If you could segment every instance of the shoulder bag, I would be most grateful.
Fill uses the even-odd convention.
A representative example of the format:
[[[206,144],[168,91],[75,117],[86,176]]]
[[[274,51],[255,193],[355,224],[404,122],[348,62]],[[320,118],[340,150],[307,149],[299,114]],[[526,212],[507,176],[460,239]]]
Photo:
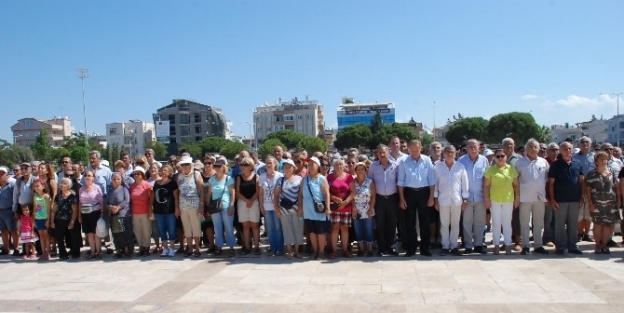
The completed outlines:
[[[221,205],[221,201],[225,192],[226,185],[229,178],[230,177],[226,175],[223,185],[223,189],[221,195],[218,200],[210,200],[209,204],[205,205],[205,212],[212,215],[213,214],[220,213],[222,209]],[[215,177],[215,181],[216,183],[216,179]]]
[[[279,205],[286,210],[290,210],[298,203],[298,199],[295,201],[293,201],[287,198],[283,197],[283,188],[284,182],[286,179],[286,177],[282,177],[282,179],[280,189],[280,200]]]
[[[311,190],[309,177],[306,177],[307,181],[307,186],[314,204],[314,208],[315,212],[320,214],[325,213],[326,209],[326,206],[324,201],[316,201],[314,198],[314,196]]]

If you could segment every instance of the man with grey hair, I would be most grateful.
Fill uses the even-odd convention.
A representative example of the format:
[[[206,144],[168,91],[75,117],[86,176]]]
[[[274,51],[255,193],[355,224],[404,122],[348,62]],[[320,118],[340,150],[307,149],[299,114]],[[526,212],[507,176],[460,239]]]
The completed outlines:
[[[485,172],[489,166],[489,162],[487,158],[479,153],[479,142],[475,139],[471,139],[467,141],[467,154],[458,159],[459,163],[463,164],[466,169],[469,186],[469,194],[467,206],[463,213],[463,230],[464,236],[465,254],[470,254],[474,251],[484,255],[487,251],[483,248],[484,240],[484,234],[483,230],[486,224],[486,211],[483,192],[483,181]]]
[[[434,202],[435,209],[439,212],[441,225],[440,230],[442,241],[442,249],[440,254],[443,256],[449,254],[449,248],[451,254],[457,256],[461,255],[458,246],[458,239],[460,227],[460,220],[461,214],[467,207],[469,195],[469,184],[466,169],[462,163],[456,162],[455,158],[456,154],[456,149],[452,144],[444,148],[443,152],[445,157],[444,162],[440,162],[434,166],[435,179]]]
[[[579,152],[573,155],[573,159],[577,160],[581,163],[583,175],[586,177],[590,170],[590,169],[594,167],[594,153],[591,148],[592,146],[592,141],[588,136],[584,136],[579,139]],[[585,198],[584,205],[579,208],[579,213],[577,227],[577,232],[578,240],[593,242],[589,235],[591,224],[591,220],[592,220],[589,209],[589,202]],[[585,189],[583,185],[583,190]]]
[[[439,142],[435,141],[429,145],[429,156],[434,165],[441,162],[443,159],[442,149],[442,145]]]
[[[398,256],[397,252],[393,247],[394,240],[396,235],[397,225],[397,218],[399,211],[399,204],[397,191],[398,163],[389,159],[389,148],[381,143],[376,149],[377,160],[371,164],[367,176],[372,180],[375,185],[376,192],[375,213],[376,223],[379,235],[378,240],[378,256],[385,255]]]
[[[548,174],[548,187],[551,205],[555,211],[555,237],[556,253],[560,255],[564,254],[567,248],[568,253],[579,254],[584,254],[577,247],[577,225],[579,206],[583,206],[582,187],[584,183],[584,176],[582,172],[582,166],[580,162],[572,158],[572,145],[568,142],[563,142],[560,146],[560,156],[556,161],[551,164]]]
[[[94,183],[99,186],[104,196],[106,196],[110,185],[111,180],[112,172],[108,167],[101,165],[101,156],[100,151],[94,150],[89,152],[89,156],[90,166],[85,169],[93,172],[95,176]],[[82,182],[80,184],[84,186],[84,177]]]
[[[542,233],[544,226],[544,216],[546,197],[546,183],[548,179],[548,172],[549,166],[546,160],[538,156],[539,148],[539,142],[532,138],[527,141],[525,148],[526,156],[518,160],[515,165],[516,169],[519,174],[520,200],[520,206],[519,211],[521,232],[523,248],[521,254],[526,255],[531,253],[530,248],[531,215],[533,218],[534,252],[544,254],[549,253],[543,248]]]
[[[544,243],[542,244],[550,247],[554,246],[555,236],[555,229],[554,211],[552,207],[549,202],[545,204],[544,225],[544,230],[542,238]],[[547,145],[545,161],[546,160],[550,167],[550,165],[557,159],[559,152],[559,144],[552,142]],[[547,199],[550,199],[549,191],[547,187],[546,192]]]
[[[508,137],[502,140],[502,149],[507,157],[507,163],[515,167],[516,162],[522,157],[520,154],[515,153],[515,143],[513,138]],[[518,208],[514,208],[512,216],[512,229],[514,244],[514,250],[518,252],[522,250],[520,243],[521,234],[520,229],[519,216],[519,212]]]

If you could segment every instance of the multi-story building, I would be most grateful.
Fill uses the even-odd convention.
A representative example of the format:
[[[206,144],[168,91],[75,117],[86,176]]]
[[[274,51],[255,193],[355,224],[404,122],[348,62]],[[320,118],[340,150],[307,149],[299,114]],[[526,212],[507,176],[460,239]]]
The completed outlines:
[[[127,152],[133,157],[139,154],[143,154],[147,143],[155,140],[155,126],[153,123],[145,122],[138,120],[129,120],[128,122],[112,123],[106,124],[106,135],[104,136],[107,146],[117,145]]]
[[[416,122],[412,117],[409,122],[405,123],[400,123],[406,125],[412,129],[416,135],[417,135],[424,131],[423,124],[419,122]]]
[[[266,104],[253,110],[254,132],[254,137],[259,143],[266,138],[272,132],[283,130],[291,130],[295,132],[315,137],[320,134],[324,134],[324,113],[322,104],[315,100],[309,100],[306,96],[306,100],[301,101],[296,98],[288,102],[283,102],[280,98],[273,107]]]
[[[395,111],[393,102],[355,103],[354,98],[343,97],[340,105],[337,110],[337,115],[338,129],[339,131],[348,126],[361,123],[370,125],[377,113],[380,113],[383,123],[395,123]]]
[[[433,141],[439,142],[442,146],[446,146],[450,144],[446,138],[446,134],[449,130],[450,126],[454,123],[452,122],[448,122],[447,124],[439,127],[433,128],[432,133],[433,131]]]
[[[621,115],[616,115],[610,119],[606,121],[607,125],[607,141],[611,143],[615,146],[621,146],[624,142],[624,114],[619,114]]]
[[[576,142],[584,135],[583,130],[579,127],[570,126],[568,122],[564,125],[553,125],[549,128],[551,128],[551,138],[553,142],[559,143],[569,138]]]
[[[32,118],[22,118],[15,124],[11,128],[13,135],[13,140],[15,144],[22,146],[29,146],[35,143],[36,137],[40,134],[41,130],[45,130],[52,146],[58,147],[65,144],[65,139],[73,136],[74,129],[71,125],[69,117],[57,117],[47,120]]]
[[[220,109],[189,100],[181,99],[174,99],[172,103],[159,109],[153,116],[155,125],[160,121],[169,121],[169,131],[165,134],[157,134],[158,138],[168,145],[169,154],[178,154],[178,145],[188,140],[196,142],[200,141],[204,138],[214,136],[225,137],[227,132],[227,121],[223,113]]]
[[[592,139],[592,142],[599,143],[607,142],[609,140],[608,135],[608,127],[609,129],[608,121],[603,119],[601,115],[600,120],[593,115],[592,116],[591,120],[586,122],[577,123],[577,127],[581,128],[584,134]],[[614,143],[617,139],[613,141]]]

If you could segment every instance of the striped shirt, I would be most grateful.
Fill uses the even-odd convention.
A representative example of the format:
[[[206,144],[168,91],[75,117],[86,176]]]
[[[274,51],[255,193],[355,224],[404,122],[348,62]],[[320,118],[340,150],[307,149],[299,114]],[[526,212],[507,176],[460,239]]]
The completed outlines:
[[[298,199],[299,191],[302,181],[302,177],[297,175],[293,175],[290,179],[285,180],[285,177],[281,177],[277,182],[275,188],[280,189],[280,198],[284,198],[296,203]],[[295,212],[298,208],[295,206],[290,212],[286,211],[282,208],[280,208],[281,213],[285,214],[292,213],[293,209]]]

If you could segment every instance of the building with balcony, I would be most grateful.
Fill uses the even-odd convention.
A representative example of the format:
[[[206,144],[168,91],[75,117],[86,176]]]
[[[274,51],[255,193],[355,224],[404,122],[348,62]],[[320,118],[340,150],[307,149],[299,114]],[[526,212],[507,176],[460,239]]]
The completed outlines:
[[[322,104],[315,100],[309,100],[307,96],[305,101],[301,101],[295,98],[292,101],[284,102],[280,99],[272,106],[266,105],[253,109],[254,132],[254,136],[260,144],[270,133],[282,130],[290,130],[310,136],[316,137],[320,134],[324,134],[324,113]]]
[[[560,143],[569,138],[576,142],[584,135],[582,128],[569,125],[569,123],[562,125],[551,125],[551,139],[553,142]],[[518,142],[517,145],[521,145]]]
[[[607,127],[607,141],[611,143],[615,146],[622,146],[624,142],[624,114],[619,114],[621,115],[617,115],[606,121]]]
[[[169,121],[169,131],[164,134],[157,134],[159,140],[168,145],[169,154],[178,154],[178,145],[188,140],[196,142],[208,137],[214,136],[225,137],[229,133],[227,121],[224,114],[220,109],[193,101],[184,99],[174,99],[172,103],[157,110],[153,115],[154,125],[161,121]]]
[[[341,103],[338,108],[337,113],[338,131],[342,130],[346,126],[363,123],[363,124],[370,125],[377,113],[380,113],[383,123],[395,123],[395,111],[393,102],[357,103],[353,100],[355,98],[343,97]]]
[[[128,122],[106,123],[106,133],[104,136],[107,146],[117,146],[122,148],[122,150],[128,152],[133,157],[139,154],[144,154],[145,146],[148,143],[156,140],[155,127],[154,123],[145,122],[138,120],[129,120]]]
[[[55,117],[48,120],[38,119],[29,117],[18,120],[18,122],[11,127],[14,143],[21,146],[29,146],[35,143],[36,137],[40,134],[41,130],[45,130],[52,146],[57,147],[64,145],[66,138],[73,136],[74,129],[71,125],[69,117]]]
[[[608,121],[603,119],[601,115],[600,120],[593,114],[591,120],[586,122],[577,123],[577,127],[581,128],[583,134],[591,138],[593,143],[601,143],[609,141],[608,134]],[[615,142],[616,140],[612,141]]]

